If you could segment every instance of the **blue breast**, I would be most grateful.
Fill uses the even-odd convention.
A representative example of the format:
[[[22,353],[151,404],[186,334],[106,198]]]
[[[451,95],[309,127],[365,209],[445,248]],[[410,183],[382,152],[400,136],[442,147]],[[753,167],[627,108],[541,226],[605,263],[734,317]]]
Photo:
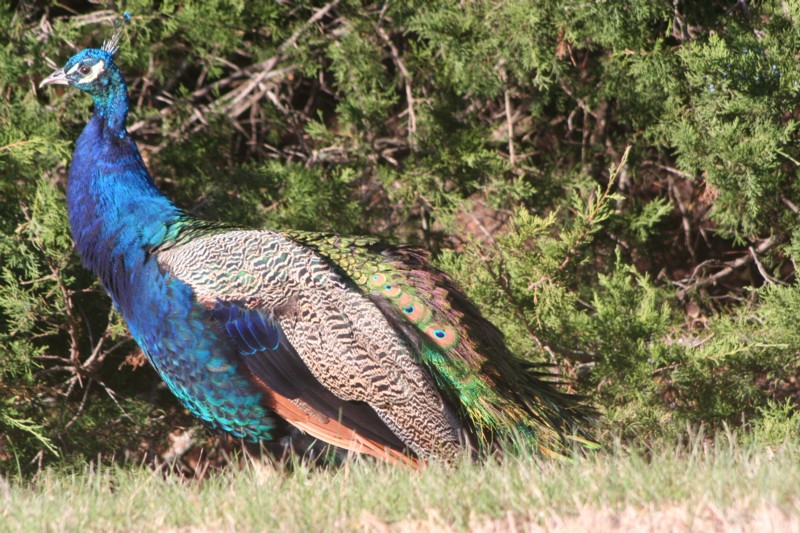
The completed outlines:
[[[251,440],[270,438],[272,423],[262,403],[262,396],[238,366],[235,345],[222,338],[223,333],[210,317],[208,311],[194,299],[191,288],[160,270],[149,249],[161,243],[182,219],[183,214],[156,189],[135,145],[128,137],[110,134],[101,116],[95,113],[78,140],[70,170],[67,194],[67,205],[71,230],[79,253],[85,265],[97,274],[125,319],[134,338],[165,382],[187,409],[211,426]]]

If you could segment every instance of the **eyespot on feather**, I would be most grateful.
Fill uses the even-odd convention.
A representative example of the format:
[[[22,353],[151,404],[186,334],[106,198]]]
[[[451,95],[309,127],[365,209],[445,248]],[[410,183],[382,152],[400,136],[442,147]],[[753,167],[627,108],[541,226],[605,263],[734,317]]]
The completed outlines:
[[[368,282],[369,287],[373,289],[381,289],[387,284],[387,280],[386,276],[382,273],[376,272],[369,277]]]
[[[402,288],[398,285],[386,284],[381,292],[387,297],[393,299],[398,298],[402,293]]]
[[[430,324],[425,332],[432,341],[439,346],[446,349],[455,345],[458,341],[458,336],[454,327],[449,326],[445,326],[434,324]]]
[[[401,310],[410,322],[419,325],[423,324],[431,319],[432,313],[429,307],[422,302],[418,297],[411,297],[410,301],[405,305],[401,305]]]

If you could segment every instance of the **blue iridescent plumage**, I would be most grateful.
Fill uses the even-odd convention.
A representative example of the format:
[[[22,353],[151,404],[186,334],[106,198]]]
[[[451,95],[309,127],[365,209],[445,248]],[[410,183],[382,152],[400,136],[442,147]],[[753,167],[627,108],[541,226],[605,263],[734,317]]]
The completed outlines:
[[[95,103],[95,112],[78,139],[69,172],[67,199],[70,227],[79,253],[86,267],[96,273],[127,322],[132,335],[172,391],[190,411],[209,425],[252,440],[270,437],[272,422],[262,404],[261,393],[237,371],[234,350],[219,341],[217,334],[206,326],[206,310],[194,300],[188,285],[163,273],[154,258],[148,255],[148,248],[162,243],[173,228],[180,225],[187,216],[157,190],[134,142],[128,137],[125,127],[128,105],[127,86],[110,53],[100,49],[87,49],[73,56],[63,68],[45,81],[49,84],[72,78],[74,86],[91,94]],[[80,82],[96,73],[102,67],[102,75],[87,82]]]
[[[195,219],[175,206],[157,188],[125,126],[129,103],[126,83],[113,58],[120,33],[102,48],[82,50],[40,84],[68,84],[93,96],[95,112],[78,139],[69,172],[67,199],[70,226],[80,258],[100,279],[126,321],[132,335],[175,396],[207,425],[250,440],[271,439],[274,413],[313,436],[342,447],[398,462],[413,463],[419,458],[451,458],[466,448],[490,448],[495,438],[518,432],[544,452],[559,452],[569,440],[574,424],[584,420],[586,412],[575,397],[558,392],[534,367],[510,354],[498,329],[488,322],[446,275],[431,266],[424,251],[408,247],[391,247],[369,238],[348,238],[312,233],[253,230]]]

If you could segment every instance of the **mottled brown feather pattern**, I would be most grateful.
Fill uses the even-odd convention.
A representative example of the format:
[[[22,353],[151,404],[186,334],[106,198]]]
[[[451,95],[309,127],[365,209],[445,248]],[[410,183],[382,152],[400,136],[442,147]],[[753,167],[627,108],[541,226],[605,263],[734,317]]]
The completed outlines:
[[[277,233],[268,231],[232,231],[194,240],[157,252],[158,262],[164,269],[191,286],[199,302],[211,308],[219,301],[230,301],[267,311],[279,324],[288,340],[317,380],[339,398],[368,403],[392,431],[421,458],[453,457],[463,445],[463,429],[461,423],[444,400],[430,377],[414,358],[407,343],[388,322],[385,316],[368,298],[356,291],[319,255]]]

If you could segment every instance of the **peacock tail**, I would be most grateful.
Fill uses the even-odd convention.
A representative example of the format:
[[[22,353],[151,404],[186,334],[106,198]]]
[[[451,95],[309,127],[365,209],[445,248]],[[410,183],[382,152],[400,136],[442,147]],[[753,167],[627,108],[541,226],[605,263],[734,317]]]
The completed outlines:
[[[559,392],[551,380],[556,377],[539,366],[513,356],[506,346],[501,332],[488,321],[446,274],[431,265],[428,251],[414,246],[392,246],[370,237],[344,237],[323,233],[288,231],[286,235],[296,241],[310,247],[330,261],[376,304],[414,346],[418,359],[432,374],[438,385],[467,421],[481,448],[489,449],[497,438],[509,438],[515,433],[523,436],[543,452],[551,455],[560,453],[569,439],[590,445],[590,439],[578,429],[589,419],[589,410],[581,404],[580,396]]]
[[[67,204],[71,232],[83,264],[98,276],[147,358],[179,401],[208,426],[254,442],[274,438],[276,416],[314,437],[345,449],[411,465],[430,459],[450,460],[466,450],[492,450],[498,440],[521,434],[529,446],[550,454],[563,453],[571,438],[587,443],[581,429],[590,413],[575,396],[558,391],[550,374],[510,353],[499,330],[488,321],[448,276],[431,265],[426,251],[412,246],[390,246],[375,239],[293,231],[261,230],[199,219],[178,208],[158,190],[125,126],[128,109],[127,85],[114,60],[119,35],[99,49],[82,50],[40,84],[68,84],[93,96],[95,111],[77,141],[69,172]]]

